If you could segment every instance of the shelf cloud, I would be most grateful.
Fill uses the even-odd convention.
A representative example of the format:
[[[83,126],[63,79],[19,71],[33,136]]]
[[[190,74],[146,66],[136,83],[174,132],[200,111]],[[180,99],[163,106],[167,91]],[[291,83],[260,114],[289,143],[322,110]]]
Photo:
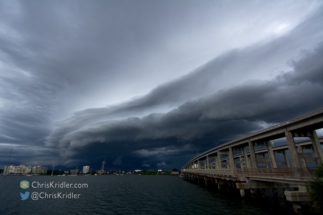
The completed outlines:
[[[256,1],[237,3],[223,1],[198,3],[177,1],[153,2],[98,1],[58,3],[54,1],[42,2],[1,2],[0,11],[0,153],[0,167],[5,165],[10,148],[14,149],[12,162],[29,164],[58,165],[66,167],[89,164],[99,169],[102,161],[106,161],[107,168],[179,168],[195,155],[225,142],[314,110],[323,107],[323,63],[321,59],[323,55],[323,7],[319,1],[297,1],[292,8],[288,2],[260,3]]]

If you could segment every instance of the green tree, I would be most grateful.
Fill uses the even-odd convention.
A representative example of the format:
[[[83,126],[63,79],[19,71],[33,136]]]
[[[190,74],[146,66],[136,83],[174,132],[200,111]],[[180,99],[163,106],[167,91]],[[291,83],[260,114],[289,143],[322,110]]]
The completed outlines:
[[[323,164],[321,164],[315,171],[314,176],[315,174],[315,180],[314,180],[309,183],[310,191],[310,195],[312,199],[316,204],[318,210],[322,212],[323,212]]]

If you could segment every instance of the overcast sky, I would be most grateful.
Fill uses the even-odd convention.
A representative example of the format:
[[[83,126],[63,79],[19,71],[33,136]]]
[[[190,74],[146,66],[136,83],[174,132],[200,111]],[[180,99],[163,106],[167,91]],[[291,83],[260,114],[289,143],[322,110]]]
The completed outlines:
[[[63,168],[73,168],[77,166],[89,165],[98,170],[102,161],[106,161],[106,169],[166,169],[179,168],[197,154],[238,137],[314,110],[323,107],[323,8],[321,0],[265,1],[206,1],[180,0],[150,1],[146,0],[126,1],[16,1],[0,1],[0,168],[6,165],[10,148],[14,149],[10,163],[18,164],[50,166],[54,164]]]

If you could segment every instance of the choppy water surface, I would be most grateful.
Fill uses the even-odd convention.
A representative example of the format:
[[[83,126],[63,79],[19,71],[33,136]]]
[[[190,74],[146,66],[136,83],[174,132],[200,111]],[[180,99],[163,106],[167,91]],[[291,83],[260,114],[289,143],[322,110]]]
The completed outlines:
[[[232,198],[219,193],[187,182],[178,177],[172,176],[153,176],[122,175],[118,176],[75,176],[77,177],[37,176],[28,177],[22,176],[9,176],[0,178],[0,214],[98,214],[191,214],[234,214],[238,215],[243,214],[286,214],[291,213],[291,205],[282,198],[263,198],[250,199]],[[79,189],[35,189],[31,188],[24,190],[20,188],[20,181],[27,180],[31,183],[34,181],[41,183],[47,182],[88,183],[89,188]],[[58,192],[80,194],[80,199],[44,199],[36,201],[29,198],[23,202],[20,197],[20,192],[24,193],[25,191],[54,193]]]

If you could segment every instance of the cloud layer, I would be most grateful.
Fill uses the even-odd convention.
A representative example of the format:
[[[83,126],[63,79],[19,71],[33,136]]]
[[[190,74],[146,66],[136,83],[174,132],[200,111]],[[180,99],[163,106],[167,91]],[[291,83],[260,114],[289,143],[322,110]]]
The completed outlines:
[[[124,119],[88,123],[95,118],[95,111],[99,111],[96,119],[100,119],[102,109],[94,109],[85,124],[81,124],[78,120],[83,113],[77,114],[59,130],[65,133],[54,132],[48,139],[48,144],[55,145],[65,150],[62,156],[68,151],[75,151],[83,147],[87,150],[99,147],[114,150],[116,154],[120,154],[123,148],[127,148],[127,152],[122,152],[123,156],[156,157],[175,157],[179,154],[198,152],[242,135],[261,129],[265,126],[280,122],[319,108],[323,106],[323,101],[320,94],[323,90],[323,63],[320,59],[323,55],[323,46],[321,42],[316,49],[306,52],[302,52],[298,59],[289,61],[292,71],[285,72],[271,80],[251,80],[224,90],[220,90],[213,94],[199,98],[192,99],[165,113],[152,113],[143,117],[131,117]],[[173,93],[173,88],[161,86],[143,98],[129,102],[129,109],[133,111],[132,104],[139,101],[147,101],[153,94],[157,101],[165,99],[159,97],[158,90],[164,90],[163,94]],[[106,108],[107,115],[112,108]],[[73,128],[66,134],[67,128]],[[178,81],[186,82],[185,78]],[[71,157],[68,153],[66,160]],[[128,106],[124,103],[125,110]]]
[[[36,1],[22,2],[0,2],[0,145],[1,165],[5,165],[10,148],[14,148],[13,161],[49,165],[54,164],[68,166],[88,164],[99,166],[104,159],[108,168],[167,168],[180,167],[193,156],[200,152],[232,139],[313,110],[322,107],[322,60],[323,11],[320,1],[272,2],[262,3],[251,1],[242,3],[222,1],[188,2],[181,1],[147,2],[103,1],[58,3],[54,1],[40,2]]]

